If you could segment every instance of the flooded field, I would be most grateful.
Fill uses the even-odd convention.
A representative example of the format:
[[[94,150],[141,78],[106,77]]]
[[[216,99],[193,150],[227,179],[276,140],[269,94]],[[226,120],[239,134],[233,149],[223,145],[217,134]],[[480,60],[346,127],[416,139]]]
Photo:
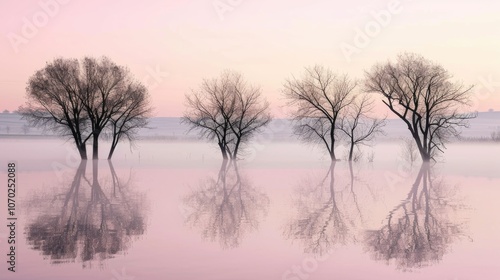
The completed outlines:
[[[111,163],[106,160],[81,162],[70,143],[55,139],[25,139],[0,139],[3,167],[11,160],[17,164],[17,270],[14,279],[327,279],[497,279],[500,275],[500,207],[497,202],[500,192],[500,146],[491,144],[450,144],[444,156],[436,164],[424,165],[403,160],[398,142],[386,142],[375,145],[360,162],[339,161],[332,165],[320,150],[294,142],[261,142],[247,150],[246,159],[235,164],[223,164],[217,150],[209,144],[201,142],[142,141],[134,151],[122,144]],[[7,249],[7,227],[0,228],[0,243],[2,255]],[[2,199],[0,209],[7,209],[6,201]],[[0,175],[6,181],[6,167]],[[6,220],[6,211],[2,210],[1,219]]]

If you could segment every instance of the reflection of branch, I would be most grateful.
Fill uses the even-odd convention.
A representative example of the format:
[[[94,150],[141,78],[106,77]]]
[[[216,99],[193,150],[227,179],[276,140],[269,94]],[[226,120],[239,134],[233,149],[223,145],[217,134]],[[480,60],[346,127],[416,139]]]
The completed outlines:
[[[349,220],[349,216],[345,215],[339,206],[340,199],[336,196],[338,192],[335,188],[335,168],[336,162],[334,161],[327,172],[327,176],[320,182],[319,188],[313,188],[314,184],[304,186],[304,192],[297,202],[299,217],[291,222],[286,228],[285,235],[289,238],[301,240],[305,246],[305,251],[319,254],[321,255],[327,252],[333,246],[340,244],[346,244],[350,239],[355,240],[353,232],[355,225],[354,220]],[[324,188],[327,177],[329,179],[328,188]],[[350,191],[354,192],[353,187]],[[326,195],[326,199],[322,197]]]
[[[190,212],[186,219],[187,223],[194,227],[200,228],[204,237],[214,241],[218,240],[223,248],[233,248],[238,246],[245,234],[256,229],[260,218],[266,215],[269,204],[269,200],[267,196],[259,192],[251,186],[240,174],[237,166],[235,162],[228,164],[225,160],[220,169],[217,179],[211,178],[202,183],[200,189],[190,194],[184,198],[184,203],[190,208]]]
[[[351,188],[350,188],[353,199],[354,204],[358,212],[358,214],[361,220],[363,220],[363,218],[361,210],[358,203],[357,196],[354,190],[354,184],[355,180],[354,175],[352,164],[352,161],[349,161],[349,166],[350,180],[350,184]]]
[[[63,199],[50,200],[51,204],[42,198],[40,205],[44,208],[37,212],[46,213],[36,218],[27,227],[28,242],[34,249],[42,251],[44,255],[50,256],[53,262],[65,262],[77,259],[78,255],[85,266],[87,261],[93,260],[96,255],[102,260],[127,249],[132,235],[138,235],[144,233],[144,224],[140,201],[131,199],[130,191],[127,185],[122,186],[111,163],[110,168],[113,178],[113,189],[118,188],[122,194],[121,196],[107,195],[107,189],[100,184],[98,172],[98,161],[93,161],[92,168],[93,178],[91,182],[85,178],[86,161],[82,161],[76,172],[69,189]],[[83,188],[82,181],[87,183],[89,188]],[[61,209],[61,213],[51,213],[56,209]]]
[[[395,258],[398,268],[404,269],[418,267],[439,262],[447,251],[448,246],[456,236],[461,235],[462,231],[461,226],[448,220],[447,213],[450,209],[440,194],[443,185],[435,185],[428,163],[423,164],[413,185],[405,200],[394,208],[388,215],[387,224],[379,230],[367,232],[365,241],[368,250],[372,251],[375,259],[383,259],[387,261]]]

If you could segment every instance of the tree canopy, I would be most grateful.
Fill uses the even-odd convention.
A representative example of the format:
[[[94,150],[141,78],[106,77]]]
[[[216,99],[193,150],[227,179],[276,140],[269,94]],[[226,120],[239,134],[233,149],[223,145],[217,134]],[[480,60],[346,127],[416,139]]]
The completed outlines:
[[[106,57],[98,59],[87,57],[80,60],[74,59],[57,58],[38,71],[30,78],[26,89],[28,102],[19,111],[32,125],[43,126],[73,140],[83,160],[87,158],[86,145],[89,139],[93,139],[93,158],[98,159],[99,137],[103,131],[110,130],[112,137],[112,143],[108,159],[110,159],[120,139],[125,136],[131,141],[137,129],[146,125],[151,108],[149,104],[149,97],[147,89],[139,82],[134,79],[128,69],[116,64]]]

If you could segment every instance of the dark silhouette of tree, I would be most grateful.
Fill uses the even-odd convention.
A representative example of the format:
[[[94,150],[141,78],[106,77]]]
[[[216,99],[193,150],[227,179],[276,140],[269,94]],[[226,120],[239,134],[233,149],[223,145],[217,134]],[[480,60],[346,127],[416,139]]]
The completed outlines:
[[[184,203],[187,209],[186,223],[195,228],[199,228],[204,238],[214,242],[218,241],[222,248],[233,248],[238,247],[245,235],[257,229],[260,221],[267,213],[269,205],[269,200],[267,196],[257,190],[240,174],[236,162],[231,162],[223,161],[217,178],[209,178],[201,184],[199,189],[184,197]]]
[[[27,93],[27,101],[26,106],[19,109],[20,114],[33,126],[48,128],[62,135],[73,139],[82,159],[87,159],[86,148],[86,143],[92,135],[89,125],[89,119],[79,95],[82,87],[80,79],[81,71],[78,61],[73,59],[65,59],[59,58],[47,64],[44,68],[38,71],[30,78],[26,89]]]
[[[405,200],[394,208],[388,215],[386,225],[380,229],[367,231],[365,237],[365,245],[368,251],[372,252],[373,257],[378,260],[395,260],[397,267],[404,270],[417,268],[439,262],[447,252],[450,245],[456,238],[463,234],[462,223],[449,220],[450,212],[463,207],[452,201],[453,193],[447,190],[443,182],[435,179],[429,163],[423,163],[412,187]]]
[[[136,138],[138,129],[146,127],[148,123],[148,118],[152,110],[150,106],[146,88],[139,84],[132,84],[127,87],[124,94],[125,98],[121,106],[122,108],[115,114],[111,115],[109,128],[111,136],[111,147],[108,155],[108,159],[111,159],[116,147],[122,138],[122,137],[126,137],[131,144]]]
[[[351,166],[350,171],[350,180],[348,184],[349,188],[341,188],[336,180],[335,171],[336,162],[333,161],[325,177],[320,180],[320,182],[308,181],[299,188],[299,197],[293,201],[299,218],[294,219],[285,227],[284,234],[287,238],[301,241],[305,248],[305,252],[321,255],[328,253],[331,248],[338,245],[345,245],[351,242],[356,242],[357,229],[362,218],[360,209],[355,192],[354,187],[355,178]],[[356,213],[352,213],[347,205],[354,205]],[[347,189],[351,195],[340,195]],[[350,201],[343,201],[347,199]]]
[[[358,95],[348,108],[346,113],[340,117],[340,123],[339,128],[347,137],[349,148],[349,153],[348,160],[352,162],[353,158],[354,149],[359,145],[365,144],[373,140],[376,135],[383,133],[382,129],[385,124],[385,119],[379,119],[369,116],[369,114],[373,109],[373,101],[367,93],[362,95]]]
[[[332,71],[321,66],[314,66],[316,67],[306,69],[304,76],[300,80],[294,77],[286,81],[283,92],[288,102],[288,106],[293,108],[290,114],[295,123],[294,128],[295,133],[302,141],[325,145],[332,160],[337,160],[335,153],[335,144],[338,136],[336,132],[342,115],[347,107],[351,105],[355,97],[355,89],[357,84],[354,80],[349,79],[347,75],[341,76],[336,75]]]
[[[406,124],[412,136],[416,143],[423,161],[428,161],[434,157],[437,151],[442,152],[446,142],[452,137],[459,136],[459,128],[467,125],[467,120],[476,116],[472,113],[463,113],[470,102],[470,92],[472,88],[451,81],[452,77],[444,68],[418,55],[406,53],[398,56],[397,63],[376,64],[366,75],[365,90],[381,94],[385,105]]]
[[[29,80],[27,90],[28,101],[26,106],[19,109],[20,113],[34,125],[41,125],[55,130],[63,135],[68,135],[72,137],[80,153],[82,159],[86,159],[86,143],[91,137],[93,142],[93,158],[98,159],[99,138],[102,132],[111,124],[112,138],[112,146],[108,157],[110,159],[122,135],[126,135],[130,140],[135,130],[146,125],[150,110],[147,91],[145,87],[133,79],[130,73],[125,67],[119,66],[106,57],[99,59],[86,57],[80,62],[75,59],[56,59],[37,72]]]
[[[34,212],[32,208],[29,213],[43,213],[33,218],[26,228],[27,240],[33,249],[42,251],[43,255],[48,256],[53,263],[80,261],[84,267],[97,258],[99,262],[112,257],[120,252],[127,250],[133,237],[141,235],[145,232],[144,216],[140,196],[130,190],[130,177],[128,182],[123,182],[119,179],[110,161],[108,162],[113,180],[111,186],[104,187],[100,184],[98,170],[98,161],[93,161],[92,168],[92,182],[86,178],[86,168],[87,162],[82,160],[67,191],[62,195],[45,195],[32,198],[29,203],[30,207],[41,207]]]
[[[191,126],[191,129],[197,130],[201,136],[210,140],[216,140],[222,155],[224,159],[236,159],[241,149],[242,145],[248,142],[254,134],[258,132],[272,120],[269,111],[269,104],[262,96],[260,88],[248,84],[239,73],[228,71],[224,71],[219,78],[204,81],[199,89],[186,96],[187,106],[187,110],[183,117],[183,121]]]
[[[112,145],[108,157],[110,159],[122,135],[132,136],[134,130],[147,124],[147,117],[150,111],[147,90],[141,83],[134,81],[127,68],[117,65],[108,58],[104,57],[99,60],[87,57],[83,61],[83,67],[85,72],[84,79],[86,82],[86,89],[80,95],[91,124],[93,140],[93,159],[98,159],[98,151],[99,137],[106,127],[111,123],[112,139]]]
[[[261,128],[265,127],[271,120],[271,116],[269,110],[269,103],[262,98],[260,89],[247,84],[239,74],[233,74],[232,85],[232,90],[236,91],[233,96],[235,109],[233,114],[226,116],[231,131],[234,135],[234,146],[231,157],[233,160],[236,159],[241,149],[242,144],[247,143],[255,133],[260,132]]]

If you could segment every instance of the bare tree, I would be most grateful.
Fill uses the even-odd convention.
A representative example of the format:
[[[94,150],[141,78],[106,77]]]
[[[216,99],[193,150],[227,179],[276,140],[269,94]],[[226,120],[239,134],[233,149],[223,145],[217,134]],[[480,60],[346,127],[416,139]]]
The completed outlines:
[[[417,160],[418,154],[418,150],[415,141],[414,141],[410,138],[403,138],[402,141],[403,141],[401,145],[401,156],[402,158],[413,166],[413,163]]]
[[[59,58],[48,64],[44,68],[38,71],[30,78],[26,89],[27,93],[27,99],[26,106],[19,108],[20,114],[33,126],[44,127],[55,131],[55,132],[73,139],[82,159],[87,159],[86,148],[86,142],[93,135],[88,126],[88,116],[80,99],[79,95],[81,86],[80,77],[80,69],[78,61],[73,59],[65,59]]]
[[[240,74],[232,73],[232,83],[231,90],[235,92],[233,93],[234,103],[234,109],[232,115],[226,116],[231,131],[234,135],[234,145],[231,155],[232,159],[236,159],[243,144],[247,143],[250,138],[256,133],[261,131],[262,128],[269,124],[271,117],[269,110],[269,104],[262,96],[260,88],[249,85],[245,82]]]
[[[357,83],[346,76],[339,76],[333,73],[332,71],[321,66],[316,66],[311,68],[306,68],[303,78],[299,79],[294,77],[286,81],[283,92],[288,101],[288,106],[292,107],[291,115],[295,123],[294,130],[296,135],[303,141],[325,145],[332,160],[337,160],[335,153],[336,131],[339,124],[340,116],[345,110],[354,101],[354,93]]]
[[[113,129],[113,139],[111,149],[107,159],[110,159],[117,144],[122,135],[128,131],[130,136],[133,132],[125,127],[130,126],[134,128],[142,127],[146,125],[147,114],[150,110],[148,103],[147,89],[141,84],[133,80],[128,69],[122,66],[118,66],[107,57],[96,59],[87,57],[83,61],[85,88],[80,95],[79,95],[84,105],[88,115],[92,129],[93,143],[93,158],[98,159],[98,151],[99,137],[109,123],[112,123]],[[135,116],[129,115],[132,112]]]
[[[242,145],[248,142],[254,134],[258,132],[271,121],[271,117],[269,111],[269,105],[265,99],[261,96],[261,90],[248,84],[239,73],[228,71],[224,71],[219,78],[204,81],[199,89],[186,96],[187,106],[187,110],[183,117],[183,121],[199,132],[201,137],[205,137],[210,140],[216,140],[224,159],[236,159],[240,150]]]
[[[152,110],[149,104],[149,98],[147,90],[142,84],[129,84],[129,85],[124,94],[125,98],[121,105],[121,108],[114,114],[110,117],[110,128],[112,137],[111,140],[111,147],[108,155],[108,159],[111,159],[117,145],[124,136],[132,143],[135,139],[139,128],[147,127],[148,117]]]
[[[385,124],[385,119],[379,119],[368,116],[369,112],[373,110],[373,100],[367,93],[362,95],[358,95],[349,107],[346,114],[342,115],[341,117],[339,129],[347,136],[349,147],[349,153],[348,160],[353,161],[353,154],[354,150],[358,145],[362,145],[372,141],[377,134],[383,133],[382,128]]]
[[[118,96],[125,78],[125,69],[116,65],[108,59],[104,58],[100,61],[93,58],[84,58],[83,63],[85,84],[85,88],[79,96],[87,112],[91,124],[93,140],[93,159],[98,159],[98,147],[100,135],[110,120],[114,106],[122,102],[121,96]]]
[[[198,130],[201,137],[205,137],[210,140],[216,139],[222,155],[224,159],[229,159],[228,150],[229,143],[233,141],[230,130],[229,124],[226,120],[227,116],[231,116],[233,108],[229,88],[229,76],[224,72],[220,79],[204,80],[202,84],[198,90],[193,91],[190,95],[186,95],[187,107],[187,111],[184,115],[183,122],[188,123],[192,129]]]
[[[121,136],[145,125],[145,120],[149,111],[147,90],[139,83],[134,80],[126,68],[117,65],[108,58],[97,59],[86,57],[80,62],[75,59],[56,59],[29,79],[27,90],[28,101],[26,107],[20,107],[20,113],[34,125],[42,125],[61,133],[72,137],[80,153],[82,159],[86,159],[86,143],[91,137],[93,141],[93,158],[98,159],[98,145],[100,135],[111,122],[117,131],[114,135],[109,158],[110,158]],[[125,117],[132,111],[134,116]]]
[[[437,151],[442,152],[446,142],[452,137],[460,135],[459,128],[468,125],[467,120],[473,118],[476,114],[463,113],[470,101],[469,97],[472,87],[465,87],[461,84],[451,82],[452,76],[442,67],[418,55],[406,53],[398,56],[397,63],[376,64],[366,75],[365,91],[380,93],[384,98],[383,103],[397,116],[404,121],[416,143],[423,161],[428,161],[434,158]]]

